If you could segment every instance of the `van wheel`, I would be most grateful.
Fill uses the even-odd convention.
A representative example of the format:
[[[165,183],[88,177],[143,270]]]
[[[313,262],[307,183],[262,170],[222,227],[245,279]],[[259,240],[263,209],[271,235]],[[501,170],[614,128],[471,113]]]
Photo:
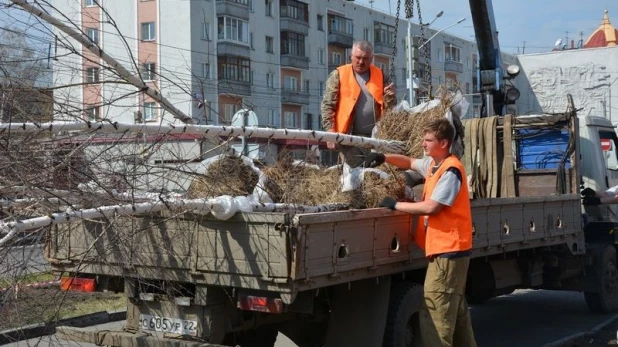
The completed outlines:
[[[278,331],[274,329],[261,328],[259,329],[241,331],[227,334],[223,342],[223,345],[233,345],[243,347],[274,347],[278,335]]]
[[[585,300],[590,311],[594,313],[610,313],[618,310],[618,270],[616,256],[616,249],[612,246],[605,246],[600,256],[595,259],[595,267],[599,281],[598,285],[600,289],[596,292],[584,292]]]
[[[422,346],[420,334],[419,312],[421,309],[423,301],[423,286],[415,283],[407,282],[392,283],[387,319],[383,343],[383,347],[411,347]]]

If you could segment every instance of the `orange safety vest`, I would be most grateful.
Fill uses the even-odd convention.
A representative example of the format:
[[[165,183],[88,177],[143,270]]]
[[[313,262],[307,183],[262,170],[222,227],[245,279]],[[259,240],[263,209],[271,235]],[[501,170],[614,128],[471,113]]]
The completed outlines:
[[[456,168],[460,170],[462,180],[460,190],[452,206],[443,206],[441,210],[438,214],[426,216],[419,216],[418,226],[416,232],[415,241],[425,252],[427,257],[444,253],[470,250],[472,247],[472,222],[467,180],[463,166],[455,156],[448,156],[432,176],[431,174],[432,168],[435,164],[433,160],[426,178],[423,190],[423,200],[430,198],[432,193],[440,178],[449,168]]]
[[[339,75],[339,95],[334,122],[334,131],[341,133],[348,133],[350,128],[354,107],[361,93],[361,89],[357,81],[351,64],[347,64],[337,68]],[[379,105],[380,111],[376,116],[376,122],[381,115],[384,107],[383,100],[384,87],[383,84],[383,74],[381,69],[370,64],[370,79],[366,82],[366,87],[375,100]]]

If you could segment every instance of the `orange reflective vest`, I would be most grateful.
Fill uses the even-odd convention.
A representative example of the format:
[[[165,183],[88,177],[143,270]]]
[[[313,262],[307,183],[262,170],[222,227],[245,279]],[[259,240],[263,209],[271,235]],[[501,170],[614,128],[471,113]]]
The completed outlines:
[[[432,167],[436,164],[433,161],[426,178],[423,190],[423,200],[430,198],[437,183],[442,175],[450,168],[458,168],[461,174],[461,187],[457,196],[452,206],[443,206],[438,214],[426,216],[419,216],[418,226],[415,237],[415,241],[425,252],[427,257],[444,253],[470,250],[472,247],[472,222],[467,180],[463,166],[455,156],[451,155],[445,159],[433,175],[431,175]]]
[[[356,103],[361,93],[361,89],[357,81],[351,64],[347,64],[337,68],[339,75],[339,95],[334,122],[334,131],[341,133],[348,133],[352,122],[352,115]],[[383,75],[382,70],[370,64],[370,79],[366,82],[366,87],[375,100],[379,105],[379,112],[376,112],[376,122],[382,114],[384,106],[383,100],[384,86]]]

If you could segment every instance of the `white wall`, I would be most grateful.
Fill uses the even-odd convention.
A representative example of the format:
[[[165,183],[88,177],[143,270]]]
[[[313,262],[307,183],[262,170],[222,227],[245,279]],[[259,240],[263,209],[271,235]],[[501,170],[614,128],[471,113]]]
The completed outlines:
[[[582,108],[579,114],[605,117],[611,120],[614,124],[618,124],[618,60],[618,47],[570,50],[518,56],[522,71],[515,81],[522,95],[518,107],[518,113],[565,112],[567,105],[567,94],[572,94],[576,108]]]

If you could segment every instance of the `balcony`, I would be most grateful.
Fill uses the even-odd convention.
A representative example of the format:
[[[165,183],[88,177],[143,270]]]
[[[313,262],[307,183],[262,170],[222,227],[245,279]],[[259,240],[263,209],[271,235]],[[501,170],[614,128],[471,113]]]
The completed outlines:
[[[308,57],[292,55],[290,54],[282,54],[280,57],[280,61],[281,65],[287,67],[291,67],[306,70],[310,69],[309,68],[309,59]]]
[[[216,9],[217,15],[227,15],[235,17],[241,19],[245,20],[249,20],[249,14],[248,5],[247,1],[237,0],[216,0]]]
[[[308,35],[309,31],[309,26],[308,22],[303,21],[289,17],[283,17],[283,15],[280,19],[280,31],[290,31],[298,33],[305,35]]]
[[[354,38],[353,40],[353,35],[345,32],[340,31],[330,30],[328,36],[328,44],[344,48],[351,48],[353,44]]]
[[[463,73],[463,64],[459,62],[454,61],[450,61],[446,60],[444,64],[444,68],[445,72],[450,72]]]
[[[382,42],[375,42],[374,47],[374,54],[380,55],[391,56],[393,52],[393,45],[388,43]]]
[[[226,55],[244,57],[250,57],[250,47],[247,45],[243,45],[243,44],[231,41],[218,41],[217,44],[217,55]]]
[[[233,80],[229,80],[219,79],[218,85],[219,89],[219,94],[226,94],[246,96],[251,96],[251,84],[248,82],[244,82]]]
[[[310,101],[310,96],[308,92],[303,92],[284,90],[281,93],[282,103],[289,104],[305,105],[309,105]]]

